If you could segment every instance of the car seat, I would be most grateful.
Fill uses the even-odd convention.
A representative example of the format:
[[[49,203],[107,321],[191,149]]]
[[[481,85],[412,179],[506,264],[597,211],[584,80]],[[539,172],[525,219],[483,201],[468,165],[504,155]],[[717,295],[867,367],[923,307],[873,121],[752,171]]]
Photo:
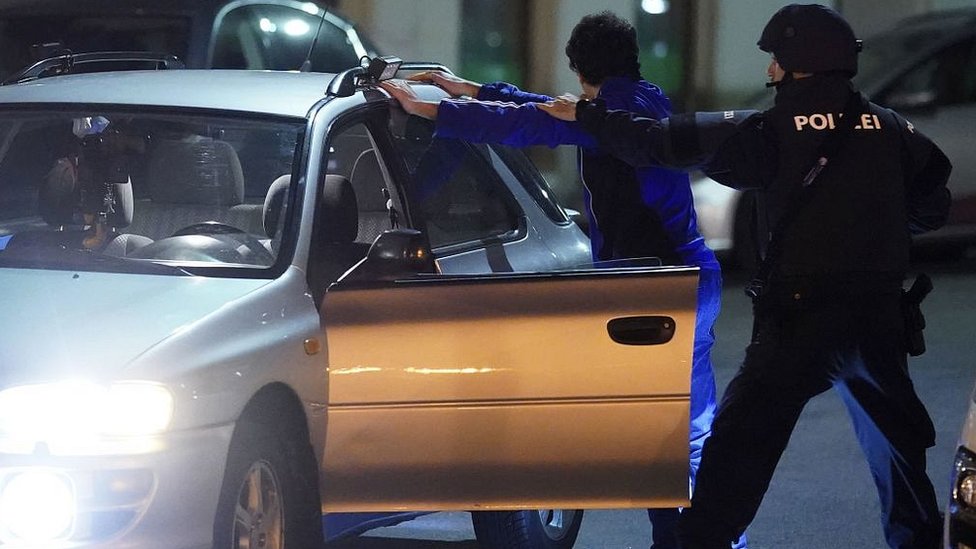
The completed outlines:
[[[55,234],[49,231],[30,231],[18,234],[9,243],[6,249],[15,249],[19,247],[40,246],[56,244],[81,247],[84,241],[89,248],[88,240],[93,232],[81,233],[82,219],[79,213],[79,200],[80,194],[77,167],[71,157],[58,158],[39,186],[37,192],[37,213],[47,225],[56,229]],[[99,240],[105,239],[94,250],[110,255],[123,256],[136,249],[152,242],[150,238],[136,234],[123,234],[118,231],[128,226],[132,221],[134,204],[131,181],[108,184],[108,190],[112,193],[113,207],[100,222],[105,233],[97,232]],[[65,231],[70,226],[76,227],[74,231]]]
[[[360,225],[357,204],[357,196],[350,181],[341,175],[328,174],[325,178],[320,199],[312,245],[309,255],[309,281],[313,296],[319,301],[330,283],[335,281],[367,254],[370,244],[355,242]]]
[[[262,239],[262,243],[271,251],[275,251],[275,237],[279,227],[279,222],[285,207],[285,200],[291,179],[291,174],[285,174],[276,178],[269,187],[263,204],[262,213],[262,223],[267,239]]]
[[[388,204],[387,186],[376,153],[374,149],[366,149],[358,156],[354,164],[349,177],[352,187],[355,191],[359,212],[357,235],[354,239],[358,242],[370,244],[385,230],[392,228],[391,215]]]
[[[103,254],[116,256],[125,256],[135,250],[153,242],[151,238],[139,234],[119,232],[131,224],[134,213],[134,201],[131,180],[124,183],[115,183],[111,184],[114,200],[113,211],[106,216],[105,222],[111,230],[111,234],[102,249]]]
[[[262,204],[242,204],[244,195],[244,178],[239,158],[233,147],[228,142],[204,138],[193,140],[161,139],[155,143],[148,162],[146,179],[149,199],[139,200],[136,206],[139,213],[130,230],[158,239],[170,236],[181,228],[209,221],[223,223],[253,234],[263,234]]]

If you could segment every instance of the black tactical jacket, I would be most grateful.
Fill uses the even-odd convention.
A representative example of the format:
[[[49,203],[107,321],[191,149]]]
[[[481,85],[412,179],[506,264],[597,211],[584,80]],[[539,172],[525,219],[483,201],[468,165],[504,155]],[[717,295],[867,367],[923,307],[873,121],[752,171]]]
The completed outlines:
[[[862,100],[862,114],[838,151],[813,183],[811,197],[800,209],[782,236],[782,252],[774,272],[784,276],[829,277],[884,274],[900,278],[907,269],[911,234],[940,228],[947,220],[950,198],[946,184],[952,166],[941,150],[903,118],[892,111]],[[819,145],[828,133],[838,127],[844,107],[853,90],[849,80],[839,75],[817,75],[785,84],[778,90],[775,106],[765,112],[741,111],[679,115],[659,121],[643,119],[621,111],[608,111],[598,102],[579,102],[576,116],[586,129],[596,135],[601,147],[634,166],[657,165],[683,168],[700,167],[717,182],[738,189],[759,189],[766,227],[772,230],[802,188],[802,180],[815,162]]]

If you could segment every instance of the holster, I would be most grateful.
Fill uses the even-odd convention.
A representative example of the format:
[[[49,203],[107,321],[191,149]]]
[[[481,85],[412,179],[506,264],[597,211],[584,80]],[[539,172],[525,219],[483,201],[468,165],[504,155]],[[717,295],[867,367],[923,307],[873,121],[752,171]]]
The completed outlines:
[[[926,274],[919,274],[909,290],[902,290],[901,308],[904,324],[904,343],[906,352],[911,356],[918,356],[924,353],[926,349],[924,337],[925,319],[921,309],[921,304],[933,287],[931,280]]]

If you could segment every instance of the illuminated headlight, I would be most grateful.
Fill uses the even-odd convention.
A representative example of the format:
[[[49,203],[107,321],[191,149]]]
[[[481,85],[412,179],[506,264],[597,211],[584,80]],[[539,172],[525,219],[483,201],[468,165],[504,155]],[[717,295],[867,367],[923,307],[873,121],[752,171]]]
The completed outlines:
[[[976,510],[976,456],[964,448],[960,447],[956,456],[953,474],[952,497],[953,502],[962,508],[971,512]]]
[[[0,391],[0,437],[27,438],[34,440],[53,440],[58,441],[105,436],[136,436],[157,434],[168,428],[173,412],[173,396],[167,388],[159,384],[135,381],[115,383],[108,386],[85,382],[68,382],[19,386]]]
[[[0,487],[0,541],[14,545],[26,543],[34,544],[48,542],[67,537],[70,533],[75,517],[74,491],[70,481],[65,477],[57,473],[40,470],[12,474]]]

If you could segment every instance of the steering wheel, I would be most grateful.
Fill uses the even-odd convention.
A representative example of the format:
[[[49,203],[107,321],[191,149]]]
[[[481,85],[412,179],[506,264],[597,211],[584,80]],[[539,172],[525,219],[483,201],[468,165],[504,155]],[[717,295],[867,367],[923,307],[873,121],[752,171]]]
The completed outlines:
[[[182,228],[173,233],[173,237],[196,235],[225,235],[230,238],[245,245],[250,253],[243,259],[248,263],[264,266],[269,266],[274,263],[275,257],[260,240],[241,229],[224,223],[213,221],[208,221],[190,225]]]

